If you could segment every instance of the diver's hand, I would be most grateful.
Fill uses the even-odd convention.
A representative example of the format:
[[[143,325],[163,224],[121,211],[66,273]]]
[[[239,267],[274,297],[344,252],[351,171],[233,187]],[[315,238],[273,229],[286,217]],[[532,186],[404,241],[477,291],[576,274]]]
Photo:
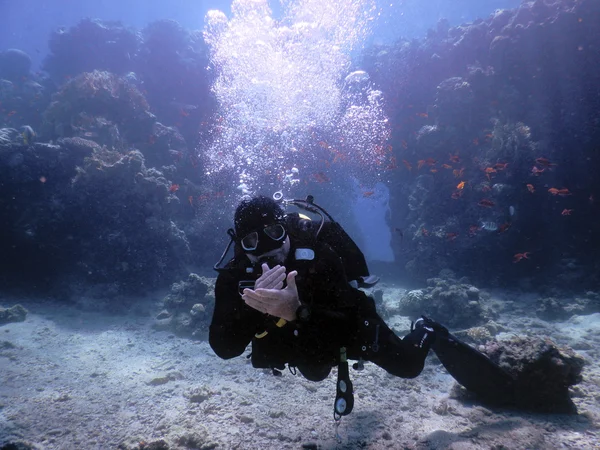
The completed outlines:
[[[250,289],[244,289],[242,298],[247,305],[261,312],[290,321],[296,320],[296,311],[301,304],[298,294],[295,279],[298,271],[292,271],[287,276],[287,286],[283,289],[271,289],[259,288],[254,290]]]
[[[256,280],[255,285],[255,289],[283,289],[283,282],[286,277],[286,270],[285,266],[277,265],[270,269],[267,263],[263,263],[261,267],[262,267],[262,275]]]

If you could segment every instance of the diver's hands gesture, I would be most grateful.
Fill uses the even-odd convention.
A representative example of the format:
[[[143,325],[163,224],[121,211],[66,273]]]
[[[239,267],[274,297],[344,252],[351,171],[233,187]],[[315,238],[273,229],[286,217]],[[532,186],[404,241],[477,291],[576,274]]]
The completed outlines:
[[[285,266],[277,265],[270,269],[267,263],[263,263],[261,267],[262,267],[262,275],[256,280],[255,285],[255,289],[283,289],[283,282],[286,277],[286,270]]]
[[[298,271],[292,271],[287,276],[287,285],[284,289],[270,288],[266,288],[244,289],[242,298],[247,305],[261,312],[293,322],[296,318],[296,311],[301,304],[298,294],[295,279]],[[283,269],[285,273],[285,267]]]

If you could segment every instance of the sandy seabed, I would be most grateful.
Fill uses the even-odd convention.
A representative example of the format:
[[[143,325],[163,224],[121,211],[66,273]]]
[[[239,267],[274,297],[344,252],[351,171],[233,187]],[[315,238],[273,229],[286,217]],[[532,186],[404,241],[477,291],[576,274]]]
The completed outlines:
[[[396,378],[370,363],[360,372],[350,370],[356,394],[353,414],[343,418],[336,431],[332,408],[335,394],[335,371],[323,383],[314,383],[287,371],[280,377],[273,376],[270,371],[253,369],[245,356],[226,361],[214,356],[207,342],[197,342],[153,329],[151,313],[114,316],[46,302],[0,297],[0,306],[9,307],[19,303],[29,310],[26,321],[0,326],[0,447],[19,442],[35,449],[303,449],[600,449],[600,349],[600,313],[573,317],[566,322],[549,323],[527,315],[527,295],[513,302],[521,307],[497,320],[514,334],[548,336],[558,344],[570,346],[587,359],[583,382],[570,390],[579,415],[536,414],[492,408],[476,403],[463,403],[448,397],[454,382],[434,356],[430,356],[421,377],[411,380]],[[408,326],[408,318],[397,316],[390,321],[400,330]]]

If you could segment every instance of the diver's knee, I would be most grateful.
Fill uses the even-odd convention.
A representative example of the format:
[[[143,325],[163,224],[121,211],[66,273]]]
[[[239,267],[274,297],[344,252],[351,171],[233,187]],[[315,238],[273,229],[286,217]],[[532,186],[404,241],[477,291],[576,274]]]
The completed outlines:
[[[329,376],[331,371],[331,367],[327,365],[298,365],[297,368],[306,379],[310,381],[318,382],[322,381]]]
[[[392,375],[407,379],[410,379],[418,377],[421,374],[424,367],[424,362],[420,364],[413,364],[406,366],[395,367],[387,371]]]

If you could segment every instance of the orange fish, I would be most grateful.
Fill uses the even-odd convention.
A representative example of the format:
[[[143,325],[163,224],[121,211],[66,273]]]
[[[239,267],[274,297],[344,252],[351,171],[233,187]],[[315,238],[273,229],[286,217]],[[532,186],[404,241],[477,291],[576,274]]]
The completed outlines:
[[[375,192],[373,191],[365,191],[367,192],[363,192],[363,197],[367,198],[372,196]]]
[[[532,171],[531,171],[534,176],[538,176],[542,174],[546,169],[539,169],[535,166],[533,166]]]
[[[406,168],[410,171],[412,170],[412,166],[407,160],[403,159],[402,161]]]
[[[452,155],[451,153],[449,156],[450,161],[454,163],[458,163],[460,162],[460,158],[459,158],[458,154]]]
[[[473,237],[479,232],[481,228],[479,226],[475,225],[471,225],[469,228],[469,233],[468,231],[469,237]]]
[[[527,184],[526,186],[528,190],[530,193],[534,193],[535,191],[535,189],[533,185],[531,184]]]
[[[559,189],[555,188],[551,188],[547,191],[553,195],[565,196],[572,195],[570,191],[566,188]]]
[[[416,116],[419,117],[424,118],[428,118],[428,114],[426,113],[416,113]]]
[[[420,169],[421,169],[425,163],[425,160],[418,160],[417,165],[418,163],[417,168]]]
[[[566,216],[570,216],[572,212],[575,209],[564,209],[561,213],[561,215]]]
[[[559,189],[557,193],[558,195],[563,197],[566,196],[572,195],[572,193],[566,188],[562,188],[564,189]]]
[[[496,163],[494,166],[495,169],[499,170],[503,170],[507,168],[508,163]]]
[[[526,252],[522,253],[518,253],[513,256],[513,263],[515,263],[519,262],[524,259],[529,259],[529,256],[531,252]]]
[[[6,117],[11,117],[17,113],[17,111],[13,110],[11,111],[6,114],[8,116]]]
[[[188,198],[188,199],[190,206],[193,206],[193,196],[190,195]]]
[[[427,237],[429,236],[429,231],[427,229],[423,228],[421,230],[422,236]]]
[[[436,162],[436,160],[430,157],[425,160],[425,164],[427,164],[429,166],[433,166]]]
[[[169,192],[173,193],[177,191],[178,189],[179,191],[179,185],[177,184],[172,184],[169,189]]]
[[[442,168],[447,169],[452,169],[452,166],[447,164],[442,164]]]
[[[540,157],[535,159],[536,163],[544,167],[549,167],[556,166],[559,165],[555,163],[551,163],[549,159],[542,157]]]
[[[462,176],[464,172],[464,168],[462,168],[459,170],[457,169],[453,170],[453,175],[457,178],[463,177]]]
[[[464,189],[465,185],[465,181],[461,181],[456,187],[456,189],[460,190]]]
[[[495,203],[492,201],[488,199],[483,199],[478,202],[479,207],[480,206],[485,207],[491,207],[495,206]]]
[[[498,233],[502,233],[506,231],[511,227],[511,223],[509,222],[507,222],[499,226],[498,231]]]
[[[497,173],[497,170],[492,167],[488,167],[484,169],[484,173],[485,172],[488,179],[489,180],[491,180],[491,174],[496,173]]]
[[[458,233],[452,232],[448,232],[450,233],[446,233],[446,237],[448,241],[454,241],[458,237]]]

